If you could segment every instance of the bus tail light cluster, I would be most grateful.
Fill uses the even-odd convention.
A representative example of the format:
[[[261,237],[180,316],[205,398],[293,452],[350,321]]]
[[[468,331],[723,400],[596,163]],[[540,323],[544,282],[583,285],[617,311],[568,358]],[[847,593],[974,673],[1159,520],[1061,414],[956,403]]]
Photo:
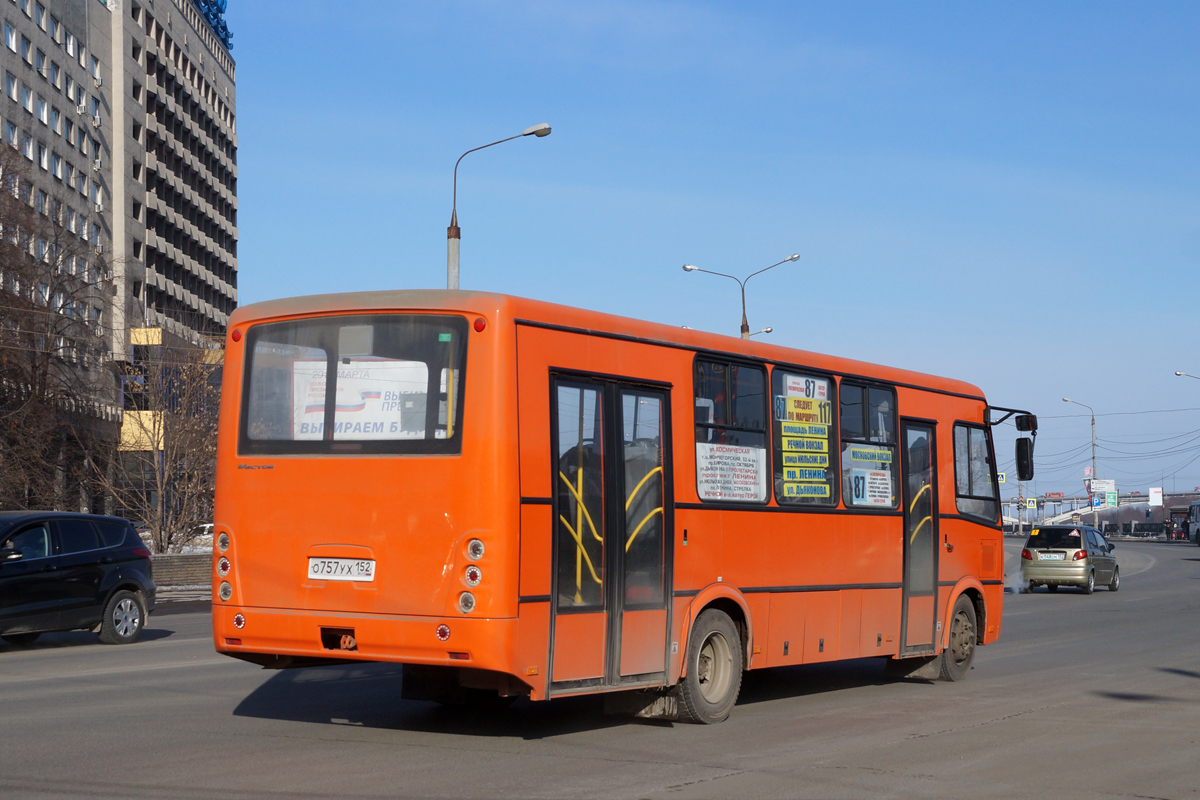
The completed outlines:
[[[469,587],[473,588],[478,586],[482,578],[482,573],[480,568],[475,565],[469,565],[464,572],[464,583]]]
[[[1027,549],[1023,549],[1021,553],[1021,558],[1024,560],[1032,560],[1032,555],[1031,551]]]
[[[484,555],[485,550],[484,543],[478,539],[471,539],[467,546],[467,555],[470,560],[477,561]]]
[[[435,630],[435,634],[437,639],[442,642],[448,641],[451,633],[449,626],[443,623],[438,625]]]
[[[1087,552],[1084,550],[1078,550],[1073,556],[1072,561],[1078,561],[1083,560],[1087,558]]]
[[[219,578],[227,578],[232,571],[232,564],[229,557],[222,555],[217,561],[216,571]],[[221,531],[217,536],[214,543],[218,552],[224,555],[231,545],[231,538],[227,532]],[[233,588],[229,580],[222,580],[218,587],[217,594],[221,601],[228,601],[232,596]]]
[[[462,592],[459,597],[458,604],[459,610],[464,614],[472,611],[476,605],[476,600],[474,595],[470,592]]]

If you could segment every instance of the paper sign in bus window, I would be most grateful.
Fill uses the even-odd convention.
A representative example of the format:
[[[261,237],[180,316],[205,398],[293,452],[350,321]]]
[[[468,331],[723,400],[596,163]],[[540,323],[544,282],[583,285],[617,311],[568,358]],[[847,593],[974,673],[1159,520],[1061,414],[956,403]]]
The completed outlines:
[[[375,358],[339,360],[335,403],[333,439],[342,440],[376,440],[419,439],[425,436],[428,367],[425,363]],[[294,361],[293,366],[293,439],[298,440],[320,440],[324,438],[326,380],[326,361]]]
[[[711,501],[720,500],[750,502],[763,502],[767,495],[766,464],[766,449],[760,448],[718,444],[696,443],[698,493],[701,499]]]

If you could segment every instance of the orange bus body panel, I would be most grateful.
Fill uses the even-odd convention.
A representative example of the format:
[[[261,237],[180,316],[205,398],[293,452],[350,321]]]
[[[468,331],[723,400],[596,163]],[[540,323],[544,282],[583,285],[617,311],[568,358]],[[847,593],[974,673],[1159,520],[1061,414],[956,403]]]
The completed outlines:
[[[663,671],[666,686],[684,674],[690,626],[703,608],[724,602],[744,628],[748,668],[899,654],[904,532],[901,515],[781,509],[773,497],[766,506],[703,508],[697,489],[693,386],[694,360],[699,352],[862,380],[895,386],[899,417],[929,420],[937,430],[938,593],[935,599],[939,649],[945,646],[950,610],[960,593],[969,592],[987,617],[978,622],[985,645],[999,635],[1003,590],[1003,549],[1000,529],[963,518],[956,508],[953,422],[985,423],[986,402],[978,388],[958,381],[770,345],[501,295],[468,292],[416,291],[320,296],[267,302],[237,309],[228,328],[241,334],[256,324],[331,315],[403,313],[459,315],[485,324],[468,335],[460,455],[245,456],[237,451],[245,359],[243,343],[228,339],[219,436],[215,532],[231,536],[229,578],[214,573],[214,590],[225,579],[233,586],[229,601],[216,600],[213,618],[215,647],[233,655],[383,660],[486,670],[519,679],[537,700],[551,695],[553,682],[594,680],[606,673],[606,615],[554,613],[555,478],[551,448],[551,376],[580,374],[654,385],[669,393],[671,432],[670,587],[668,610],[627,612],[620,636],[619,673],[628,676]],[[309,557],[371,558],[377,564],[373,582],[309,580],[305,569]],[[474,537],[486,542],[476,606],[468,615],[458,611],[468,541]],[[353,629],[356,650],[331,650],[322,639],[323,629]],[[440,624],[451,630],[444,642],[434,634]]]

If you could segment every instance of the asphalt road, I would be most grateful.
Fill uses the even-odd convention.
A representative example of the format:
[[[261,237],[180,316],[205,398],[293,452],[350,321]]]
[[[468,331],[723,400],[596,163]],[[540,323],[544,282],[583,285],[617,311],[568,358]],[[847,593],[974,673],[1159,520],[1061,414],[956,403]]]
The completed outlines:
[[[701,797],[1114,797],[1193,798],[1200,792],[1200,548],[1185,544],[1119,543],[1117,552],[1124,576],[1120,592],[1008,594],[1001,641],[980,650],[971,677],[958,684],[887,680],[877,659],[749,673],[736,711],[726,723],[707,727],[606,716],[595,697],[534,705],[523,700],[507,710],[487,713],[399,700],[400,669],[386,664],[270,672],[213,653],[207,615],[188,608],[152,617],[142,641],[129,647],[103,646],[87,633],[46,635],[31,649],[0,648],[0,798],[103,798],[548,797],[690,798]],[[1008,572],[1014,574],[1019,545],[1009,541]]]

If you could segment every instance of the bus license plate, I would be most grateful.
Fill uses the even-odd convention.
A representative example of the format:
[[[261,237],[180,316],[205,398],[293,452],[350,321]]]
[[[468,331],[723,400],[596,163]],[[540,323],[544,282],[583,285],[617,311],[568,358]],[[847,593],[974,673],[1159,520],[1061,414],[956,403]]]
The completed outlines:
[[[309,579],[324,580],[373,582],[375,573],[375,561],[366,559],[328,558],[309,558],[308,569],[308,575]]]
[[[1065,560],[1065,554],[1059,553],[1042,553],[1041,556],[1041,560],[1054,561],[1060,561]]]

